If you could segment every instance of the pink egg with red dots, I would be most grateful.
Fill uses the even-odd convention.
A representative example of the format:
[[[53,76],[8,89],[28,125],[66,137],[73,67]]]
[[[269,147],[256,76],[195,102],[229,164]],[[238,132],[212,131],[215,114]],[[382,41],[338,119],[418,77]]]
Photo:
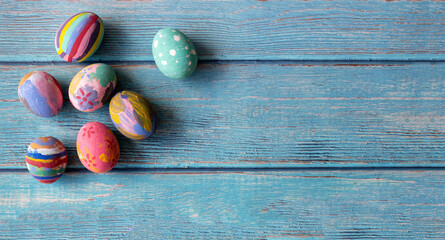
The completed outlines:
[[[77,153],[82,164],[89,170],[96,173],[104,173],[109,171],[117,164],[120,154],[120,150],[118,142],[112,131],[105,125],[99,122],[91,122],[84,125],[80,130],[77,137]]]

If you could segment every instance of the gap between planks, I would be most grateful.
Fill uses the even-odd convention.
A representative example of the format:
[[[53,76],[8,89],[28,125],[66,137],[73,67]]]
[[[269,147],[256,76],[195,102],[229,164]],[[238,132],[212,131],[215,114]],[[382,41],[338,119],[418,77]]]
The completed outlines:
[[[381,167],[304,167],[288,168],[290,167],[282,168],[241,168],[237,167],[229,168],[195,168],[191,167],[187,168],[156,168],[152,169],[142,168],[116,168],[104,174],[136,173],[142,174],[161,173],[183,174],[194,173],[225,173],[248,172],[294,172],[317,171],[368,171],[366,172],[373,171],[377,172],[386,171],[414,172],[419,171],[445,171],[445,167],[420,167],[416,166],[408,167],[386,167]],[[25,168],[12,168],[10,169],[0,169],[0,174],[9,173],[23,173],[29,171]],[[67,168],[65,173],[93,173],[86,169],[75,169]]]
[[[402,60],[404,59],[393,60],[389,59],[385,60],[333,60],[324,59],[316,60],[244,60],[198,60],[198,64],[237,64],[271,64],[286,65],[290,64],[301,65],[334,65],[334,66],[338,64],[343,65],[355,65],[359,66],[374,65],[401,65],[417,63],[445,63],[445,57],[444,59],[432,60]],[[98,63],[96,62],[106,63],[112,65],[117,65],[121,64],[128,65],[139,65],[148,64],[155,65],[155,61],[107,61],[99,60],[97,61],[86,61],[78,63],[47,61],[0,61],[0,65],[8,65],[17,66],[29,64],[32,65],[44,65],[46,64],[55,66],[72,65],[80,65]]]

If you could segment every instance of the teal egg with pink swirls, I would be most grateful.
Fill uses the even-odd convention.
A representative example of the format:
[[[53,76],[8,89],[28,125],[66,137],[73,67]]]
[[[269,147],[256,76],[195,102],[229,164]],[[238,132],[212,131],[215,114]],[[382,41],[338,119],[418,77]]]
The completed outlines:
[[[117,84],[117,79],[113,68],[108,65],[99,63],[87,66],[78,73],[76,75],[71,82],[69,88],[69,99],[73,106],[77,109],[84,112],[91,112],[100,108],[108,102]]]

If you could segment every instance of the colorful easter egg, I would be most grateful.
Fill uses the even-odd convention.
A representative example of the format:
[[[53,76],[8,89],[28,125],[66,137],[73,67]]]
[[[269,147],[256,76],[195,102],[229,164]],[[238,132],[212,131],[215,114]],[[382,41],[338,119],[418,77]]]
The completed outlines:
[[[122,91],[115,95],[110,102],[109,110],[112,121],[118,130],[127,137],[133,139],[144,139],[149,137],[155,133],[157,121],[156,118],[154,108],[150,102],[140,94],[130,91]]]
[[[104,27],[101,18],[95,14],[90,12],[82,12],[71,17],[62,24],[57,33],[55,39],[55,47],[57,52],[62,59],[69,62],[81,62],[92,56],[99,47],[102,41],[104,33]]]
[[[118,142],[112,131],[104,124],[97,122],[91,122],[84,125],[80,130],[77,137],[77,152],[80,160],[87,169],[93,172],[100,173],[104,173],[112,169],[117,164],[120,154],[120,150]]]
[[[197,64],[197,55],[196,50],[193,44],[187,36],[178,30],[167,28],[159,31],[154,37],[152,47],[152,51],[155,62],[159,70],[168,77],[177,79],[189,77],[194,71]]]
[[[69,98],[73,106],[77,109],[84,112],[91,112],[100,108],[108,102],[116,86],[117,82],[116,75],[113,69],[108,65],[99,63],[88,66],[82,69],[72,80],[69,87]]]
[[[31,175],[41,183],[49,184],[55,182],[62,176],[65,171],[67,163],[67,153],[65,148],[63,144],[57,139],[53,137],[39,137],[32,142],[28,148],[28,151],[26,157],[26,164],[29,171]]]
[[[45,72],[41,71],[32,71],[24,76],[21,80],[18,87],[18,95],[21,102],[29,111],[39,116],[44,117],[51,117],[59,113],[62,107],[63,103],[63,96],[61,88],[59,84],[55,78],[49,74]]]

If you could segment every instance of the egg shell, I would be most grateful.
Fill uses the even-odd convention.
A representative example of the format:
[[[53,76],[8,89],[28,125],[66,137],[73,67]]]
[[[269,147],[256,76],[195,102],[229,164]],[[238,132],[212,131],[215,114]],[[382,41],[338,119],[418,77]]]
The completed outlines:
[[[58,82],[54,77],[47,73],[42,71],[32,71],[24,76],[21,80],[18,87],[18,95],[21,102],[29,111],[39,116],[44,117],[51,117],[59,113],[62,108],[63,102],[63,96],[61,88]]]
[[[91,112],[100,108],[108,102],[117,84],[117,79],[113,68],[106,64],[98,63],[87,66],[78,73],[75,76],[72,80],[69,87],[69,98],[73,106],[77,109],[84,112]]]
[[[105,125],[99,122],[89,122],[82,127],[79,132],[77,138],[77,150],[78,156],[83,165],[90,171],[98,173],[104,173],[112,169],[117,164],[120,154],[120,150],[118,142],[112,131]]]
[[[62,176],[65,171],[67,163],[67,153],[65,148],[63,144],[58,139],[48,136],[50,137],[40,137],[34,140],[30,145],[27,152],[26,157],[26,164],[29,171],[31,175],[41,183],[49,184],[55,182]]]
[[[147,138],[155,133],[157,122],[155,111],[153,106],[146,98],[139,94],[131,91],[122,91],[115,95],[110,102],[109,110],[112,121],[117,129],[125,136],[129,138],[138,140]]]
[[[55,39],[55,47],[57,52],[62,59],[68,62],[82,62],[94,54],[99,47],[102,41],[104,33],[104,27],[101,18],[92,12],[82,12],[72,16],[62,24],[57,33]]]
[[[159,70],[168,77],[178,79],[185,78],[191,75],[195,70],[197,63],[197,54],[194,45],[187,36],[180,31],[175,29],[166,28],[159,31],[154,37],[152,47],[152,51],[155,62]]]

